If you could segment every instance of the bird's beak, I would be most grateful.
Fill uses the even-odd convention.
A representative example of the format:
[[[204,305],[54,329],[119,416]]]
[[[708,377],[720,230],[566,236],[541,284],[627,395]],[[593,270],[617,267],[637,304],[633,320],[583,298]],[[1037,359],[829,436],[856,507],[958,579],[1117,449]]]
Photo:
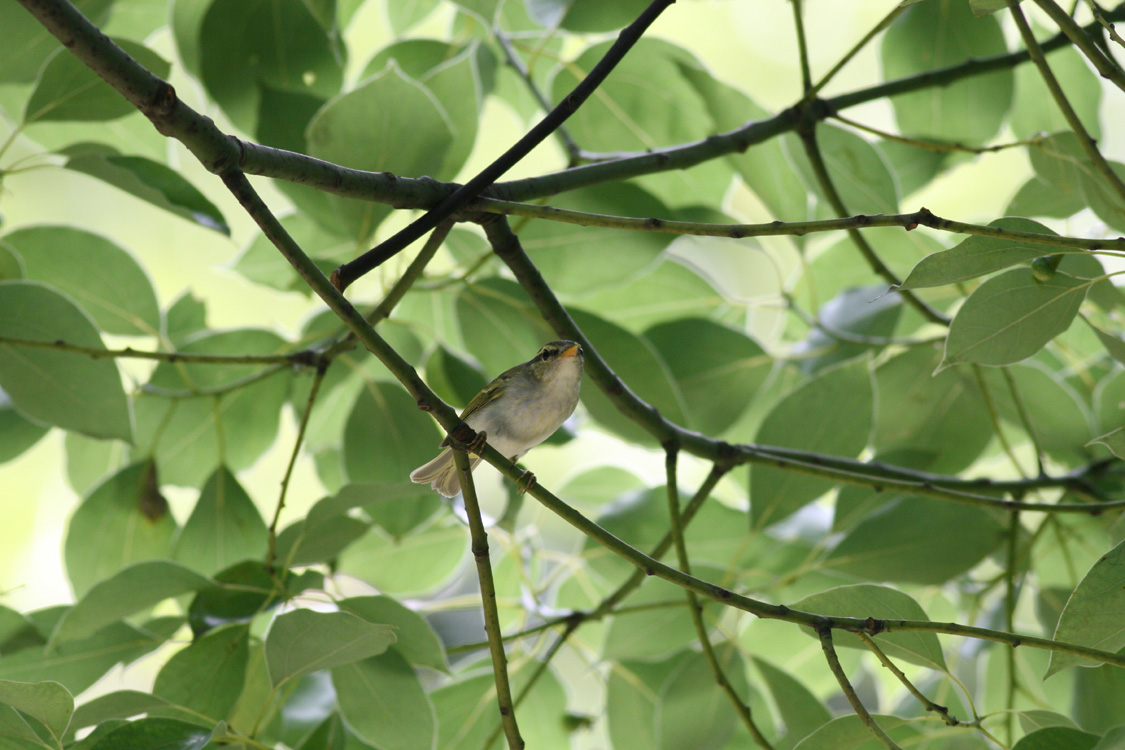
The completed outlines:
[[[562,352],[559,356],[561,358],[577,356],[580,353],[581,349],[580,345],[575,344],[570,347]]]

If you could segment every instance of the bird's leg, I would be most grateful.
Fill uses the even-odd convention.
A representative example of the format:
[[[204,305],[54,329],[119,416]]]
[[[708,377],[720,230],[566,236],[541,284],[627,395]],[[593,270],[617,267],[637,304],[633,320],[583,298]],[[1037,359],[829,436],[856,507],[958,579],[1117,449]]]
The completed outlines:
[[[477,432],[472,440],[467,443],[468,453],[475,455],[480,456],[482,453],[486,443],[487,437],[486,431],[482,430]]]

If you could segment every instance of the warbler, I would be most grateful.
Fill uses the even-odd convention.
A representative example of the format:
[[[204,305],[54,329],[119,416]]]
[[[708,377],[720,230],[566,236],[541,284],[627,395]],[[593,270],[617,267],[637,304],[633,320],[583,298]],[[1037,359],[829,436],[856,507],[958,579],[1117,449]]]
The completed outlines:
[[[461,414],[461,419],[478,434],[479,446],[485,440],[502,454],[515,461],[553,434],[573,412],[578,402],[584,360],[581,346],[573,341],[559,340],[547,344],[530,360],[511,368],[497,377],[475,396]],[[445,448],[436,458],[413,471],[409,476],[414,483],[427,484],[446,497],[454,497],[462,487],[448,438],[441,443]],[[479,456],[471,452],[473,469],[482,460]]]

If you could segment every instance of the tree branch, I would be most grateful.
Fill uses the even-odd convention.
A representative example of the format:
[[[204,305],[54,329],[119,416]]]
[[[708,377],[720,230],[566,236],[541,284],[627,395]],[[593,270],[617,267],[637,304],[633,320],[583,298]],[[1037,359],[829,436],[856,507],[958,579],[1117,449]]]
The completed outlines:
[[[623,29],[614,43],[584,79],[552,110],[538,124],[483,170],[423,215],[379,245],[356,259],[340,266],[332,275],[334,286],[343,291],[355,280],[393,256],[473,199],[522,159],[572,115],[601,84],[667,6],[676,0],[653,0],[633,23]]]
[[[843,670],[833,645],[831,627],[817,627],[816,631],[820,639],[823,651],[830,670],[836,678],[844,694],[856,714],[878,740],[889,750],[903,750],[900,746],[891,739],[870,714],[862,703]]]

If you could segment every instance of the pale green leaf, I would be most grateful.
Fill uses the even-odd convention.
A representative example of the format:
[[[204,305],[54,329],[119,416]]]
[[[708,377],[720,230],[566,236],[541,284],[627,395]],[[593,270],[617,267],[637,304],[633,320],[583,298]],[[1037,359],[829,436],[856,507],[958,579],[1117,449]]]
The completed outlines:
[[[130,253],[104,237],[85,231],[63,226],[38,226],[22,228],[4,236],[0,242],[18,253],[25,265],[25,278],[46,283],[64,293],[79,304],[101,330],[112,334],[136,336],[157,336],[161,329],[161,316],[152,283],[138,262]]]
[[[949,329],[942,366],[965,362],[993,366],[1012,364],[1031,357],[1049,341],[1070,326],[1092,282],[1060,272],[1047,281],[1036,281],[1029,269],[1014,269],[987,280],[972,293],[957,313]]]
[[[347,612],[318,612],[306,609],[296,609],[277,616],[271,626],[265,642],[267,663],[272,684],[276,686],[285,681],[316,671],[348,664],[382,653],[395,642],[394,628],[387,625],[373,624]]]
[[[1054,635],[1055,640],[1115,652],[1125,646],[1125,542],[1122,542],[1101,557],[1085,575],[1072,594],[1063,611]],[[1095,661],[1070,654],[1052,652],[1045,678],[1074,665],[1096,665]]]
[[[1087,445],[1095,443],[1103,445],[1111,451],[1117,458],[1125,459],[1125,427],[1121,427],[1093,439]]]
[[[206,575],[217,573],[244,559],[264,557],[268,533],[266,525],[254,503],[233,474],[224,466],[220,466],[205,484],[192,512],[177,538],[173,554],[174,559]]]
[[[388,750],[415,750],[433,746],[436,739],[437,723],[434,708],[410,664],[397,652],[392,650],[379,656],[333,668],[332,680],[341,714],[347,726],[369,744]]]
[[[211,580],[179,564],[166,560],[150,560],[136,563],[95,584],[63,617],[52,635],[52,644],[89,636],[104,626],[152,606],[166,599],[200,589],[211,584]]]
[[[40,722],[56,740],[60,740],[68,726],[74,711],[74,698],[66,688],[57,682],[28,683],[5,680],[0,680],[0,702],[18,710]]]
[[[395,628],[396,641],[391,648],[397,650],[411,665],[428,667],[447,673],[449,669],[441,642],[431,625],[419,614],[389,596],[376,596],[352,597],[340,600],[337,604],[343,610],[354,614],[369,622],[389,625]]]
[[[904,593],[888,587],[869,584],[858,584],[837,587],[804,598],[790,605],[794,609],[825,615],[863,618],[928,620],[926,613],[915,599]],[[923,632],[890,632],[874,636],[875,640],[888,655],[930,668],[945,670],[944,656],[936,634]],[[833,630],[833,642],[836,647],[867,649],[856,635],[838,630]],[[816,638],[812,630],[802,630]]]
[[[133,438],[132,419],[116,363],[111,359],[94,359],[84,355],[46,348],[32,348],[0,343],[0,385],[23,415],[38,421],[100,438],[117,438],[131,442]],[[42,342],[62,341],[78,346],[104,349],[99,333],[89,318],[71,299],[48,285],[28,281],[0,281],[0,336]]]
[[[247,625],[233,625],[211,630],[174,654],[162,667],[156,677],[152,690],[153,694],[171,703],[216,720],[227,717],[243,689],[249,657],[249,631]]]

